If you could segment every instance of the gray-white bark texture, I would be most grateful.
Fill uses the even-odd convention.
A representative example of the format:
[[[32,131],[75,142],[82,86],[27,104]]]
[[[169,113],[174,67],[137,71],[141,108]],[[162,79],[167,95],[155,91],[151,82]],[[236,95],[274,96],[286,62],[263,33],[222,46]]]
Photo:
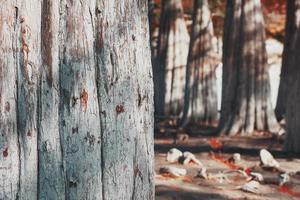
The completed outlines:
[[[159,36],[157,57],[154,66],[155,101],[155,111],[157,115],[170,117],[171,116],[179,116],[183,109],[183,104],[185,84],[185,75],[189,44],[189,36],[184,18],[184,14],[181,0],[165,0],[160,2],[162,7],[161,14]]]
[[[300,14],[299,16],[300,0],[288,0],[289,7],[288,5],[289,13],[286,14],[294,17],[288,18],[288,19],[292,20],[290,26],[294,27],[293,35],[289,36],[293,38],[286,38],[286,53],[290,53],[290,55],[284,55],[286,60],[284,65],[285,69],[282,75],[286,80],[282,80],[281,84],[285,84],[284,89],[289,90],[285,92],[285,99],[286,103],[284,105],[285,112],[287,137],[285,141],[284,149],[289,152],[300,153],[300,136],[299,132],[300,124],[300,109],[299,105],[300,97],[300,69],[299,65],[300,61],[298,54],[300,47]],[[283,100],[283,96],[279,97]],[[286,31],[289,31],[288,26]],[[282,81],[287,81],[285,83]],[[288,35],[291,33],[287,33]]]
[[[300,0],[287,0],[286,22],[285,33],[284,50],[282,58],[282,64],[280,84],[279,89],[277,103],[275,111],[277,119],[280,120],[284,117],[286,109],[287,103],[287,99],[289,95],[290,88],[290,84],[293,84],[292,76],[294,72],[293,69],[293,62],[294,56],[297,56],[297,49],[294,48],[294,43],[296,35],[295,36],[296,32],[299,28],[300,24]]]
[[[222,134],[236,135],[234,134],[250,135],[255,131],[269,131],[274,133],[279,131],[279,126],[275,117],[275,114],[272,108],[270,96],[270,86],[268,73],[267,58],[265,43],[265,36],[264,23],[260,0],[228,0],[226,14],[225,22],[223,54],[223,80],[222,103],[221,119],[220,126]]]
[[[218,116],[217,95],[216,76],[215,71],[217,63],[216,60],[216,56],[213,49],[213,40],[214,36],[212,20],[207,0],[194,0],[194,9],[192,31],[186,74],[186,84],[183,115],[182,120],[183,126],[193,122],[210,125],[217,121]]]
[[[64,199],[134,200],[154,199],[153,168],[154,153],[153,148],[153,86],[149,36],[147,0],[128,0],[124,1],[104,0],[73,1],[69,0],[56,1],[46,0],[18,0],[14,1],[0,1],[0,162],[0,200],[20,199],[24,200],[45,199],[57,200]]]

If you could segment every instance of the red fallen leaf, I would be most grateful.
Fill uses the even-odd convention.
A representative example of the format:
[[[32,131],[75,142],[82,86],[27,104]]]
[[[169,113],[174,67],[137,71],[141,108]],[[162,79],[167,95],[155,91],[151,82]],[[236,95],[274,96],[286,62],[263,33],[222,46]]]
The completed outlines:
[[[251,169],[249,168],[247,168],[244,170],[249,177],[251,173]]]
[[[208,143],[212,149],[217,150],[219,150],[223,148],[223,144],[218,140],[213,138],[214,139],[210,139],[208,142]]]
[[[168,173],[165,173],[158,175],[155,177],[159,180],[182,180],[184,182],[191,183],[193,182],[192,178],[185,176],[177,176],[179,177],[170,174]]]
[[[229,168],[233,170],[239,170],[243,168],[241,167],[240,167],[230,162],[224,158],[224,157],[212,154],[211,157],[213,159],[217,161],[218,161],[223,164]]]
[[[280,186],[279,190],[282,194],[283,193],[287,194],[293,197],[295,197],[299,199],[300,199],[300,193],[298,193],[289,188],[285,186]]]

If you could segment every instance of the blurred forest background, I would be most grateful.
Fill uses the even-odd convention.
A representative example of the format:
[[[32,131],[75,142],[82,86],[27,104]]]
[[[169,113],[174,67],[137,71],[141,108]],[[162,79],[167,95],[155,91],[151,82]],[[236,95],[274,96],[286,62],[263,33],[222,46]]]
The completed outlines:
[[[155,92],[155,121],[156,199],[299,199],[300,135],[296,129],[299,122],[299,108],[297,100],[300,92],[297,80],[299,76],[298,48],[299,9],[300,2],[296,0],[256,0],[252,1],[196,0],[177,0],[153,1],[149,0],[150,31]],[[239,173],[246,173],[245,177]]]

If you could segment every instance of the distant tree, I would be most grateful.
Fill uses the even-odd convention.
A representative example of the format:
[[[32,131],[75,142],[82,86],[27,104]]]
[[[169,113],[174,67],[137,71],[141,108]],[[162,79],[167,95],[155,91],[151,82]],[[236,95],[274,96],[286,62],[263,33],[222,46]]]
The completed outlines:
[[[300,46],[300,0],[288,0],[288,10],[287,14],[288,16],[287,20],[291,20],[291,24],[287,27],[286,31],[287,37],[293,37],[291,38],[286,38],[286,51],[284,55],[285,63],[283,67],[287,68],[284,73],[283,76],[287,82],[281,84],[286,84],[285,89],[287,90],[286,93],[280,95],[285,95],[285,102],[284,107],[286,110],[286,125],[287,137],[285,143],[285,150],[291,152],[300,153],[300,115],[300,108],[299,104],[300,100],[300,66],[300,58],[297,53],[299,52]],[[290,33],[287,31],[294,31]],[[291,55],[285,55],[290,54]]]
[[[220,126],[222,134],[234,135],[238,134],[245,135],[251,135],[255,131],[265,131],[276,132],[280,130],[271,104],[270,93],[270,88],[265,41],[266,38],[260,0],[227,0],[226,16],[224,30],[223,63],[223,83],[222,104],[221,121]]]
[[[294,73],[293,64],[293,58],[297,52],[294,48],[295,35],[300,25],[299,23],[300,19],[300,15],[298,13],[300,10],[300,0],[287,0],[286,23],[286,30],[283,56],[282,57],[282,63],[281,76],[278,96],[277,103],[275,111],[277,119],[280,120],[284,117],[286,109],[287,103],[287,98],[291,90],[290,86],[292,79],[292,74]]]
[[[140,1],[131,0],[121,1],[102,0],[94,1],[71,1],[39,0],[13,1],[1,1],[0,12],[0,200],[24,200],[48,199],[55,200],[118,200],[123,199],[150,200],[154,199],[153,166],[154,155],[153,150],[153,85],[150,53],[148,19],[148,6],[146,0]]]
[[[150,37],[150,38],[151,55],[153,62],[156,56],[156,52],[155,35],[155,4],[155,0],[148,0],[148,7],[149,7],[148,11],[149,21]]]
[[[155,98],[155,104],[156,114],[162,116],[178,116],[182,112],[184,95],[186,66],[189,44],[189,36],[184,18],[184,14],[181,0],[165,0],[161,2],[161,12],[157,59],[155,63],[154,70]]]
[[[215,70],[217,62],[213,47],[213,42],[214,35],[213,26],[211,18],[211,14],[209,9],[208,0],[194,0],[194,9],[192,31],[186,74],[186,83],[184,107],[182,122],[183,126],[191,122],[198,122],[210,125],[214,122],[216,122],[218,117],[217,95],[216,78]]]

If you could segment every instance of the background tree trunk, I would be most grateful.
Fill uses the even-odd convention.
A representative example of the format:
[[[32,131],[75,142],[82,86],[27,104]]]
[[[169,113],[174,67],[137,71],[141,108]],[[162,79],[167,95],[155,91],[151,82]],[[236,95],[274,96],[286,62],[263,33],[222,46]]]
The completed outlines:
[[[294,73],[292,65],[292,61],[295,53],[297,50],[293,51],[293,43],[297,29],[299,28],[300,15],[299,11],[300,7],[300,1],[298,0],[287,0],[286,23],[285,39],[284,46],[284,50],[282,60],[282,64],[280,84],[279,89],[277,103],[275,111],[277,119],[280,120],[284,118],[287,102],[287,98],[289,94],[292,74]]]
[[[149,12],[148,17],[149,15],[149,19],[150,37],[150,42],[151,52],[152,62],[154,61],[156,57],[157,47],[155,35],[156,28],[155,27],[155,9],[156,5],[154,0],[148,0]]]
[[[242,135],[251,135],[255,130],[264,131],[277,132],[279,129],[271,103],[270,94],[270,87],[267,62],[267,57],[265,45],[265,32],[260,0],[237,0],[233,1],[227,1],[227,7],[225,23],[223,54],[223,82],[222,105],[221,121],[220,126],[222,134],[234,135],[239,133]]]
[[[215,70],[217,64],[212,42],[214,37],[213,28],[208,2],[207,0],[194,0],[194,9],[192,31],[186,74],[186,84],[183,117],[183,124],[187,124],[190,122],[199,122],[208,125],[212,125],[212,123],[217,121],[218,116],[217,95],[216,77]]]
[[[288,8],[293,9],[293,13],[290,9],[287,15],[291,15],[289,19],[293,21],[293,35],[287,35],[293,38],[286,38],[290,42],[285,44],[287,51],[286,53],[290,53],[290,55],[285,55],[285,59],[289,59],[285,61],[286,65],[282,66],[286,68],[283,73],[284,73],[282,78],[287,78],[280,83],[283,84],[289,84],[283,87],[289,91],[285,91],[285,99],[286,103],[283,105],[286,110],[286,125],[287,137],[285,141],[285,145],[284,149],[289,152],[300,153],[300,136],[299,132],[300,110],[299,104],[300,98],[300,70],[299,66],[300,60],[298,54],[300,47],[300,31],[299,27],[300,23],[299,19],[300,19],[299,11],[300,5],[300,0],[294,0],[287,2],[290,4]],[[286,31],[290,31],[287,27]]]
[[[154,72],[155,94],[156,114],[163,116],[177,116],[182,112],[185,86],[185,77],[187,57],[188,55],[189,37],[186,25],[184,19],[184,15],[181,0],[167,0],[161,1],[162,5],[162,9],[160,23],[159,41],[156,65],[154,68]]]
[[[0,10],[0,154],[0,199],[110,199],[154,199],[153,168],[153,88],[148,21],[148,1],[119,1],[114,2],[109,0],[73,1],[29,0],[25,1],[3,1]]]

